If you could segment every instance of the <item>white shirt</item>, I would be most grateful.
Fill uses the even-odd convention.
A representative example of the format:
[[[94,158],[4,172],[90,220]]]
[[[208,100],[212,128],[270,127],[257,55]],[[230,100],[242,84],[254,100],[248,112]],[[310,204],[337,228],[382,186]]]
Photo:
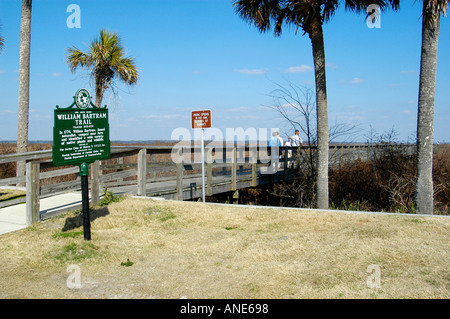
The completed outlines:
[[[300,136],[299,135],[295,135],[291,137],[292,142],[292,146],[300,146],[301,143],[302,145],[302,140]]]

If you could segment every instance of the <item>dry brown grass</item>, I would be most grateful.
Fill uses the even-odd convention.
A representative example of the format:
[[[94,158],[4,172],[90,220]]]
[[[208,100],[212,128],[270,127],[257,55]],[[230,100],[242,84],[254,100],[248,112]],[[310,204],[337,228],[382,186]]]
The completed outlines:
[[[13,189],[1,188],[0,186],[0,202],[15,199],[21,197],[25,197],[26,193],[25,191],[17,189]]]
[[[395,215],[356,214],[300,210],[231,207],[188,202],[158,201],[128,198],[95,211],[92,215],[101,216],[92,220],[92,242],[85,242],[73,213],[41,223],[24,230],[0,236],[1,257],[0,278],[0,298],[179,298],[183,296],[190,298],[449,298],[450,272],[448,267],[450,218],[444,217],[430,217]],[[65,283],[69,275],[66,267],[71,264],[77,264],[81,270],[82,289],[69,289]],[[369,288],[367,268],[374,263],[381,268],[381,289]],[[65,234],[72,234],[74,238],[61,237],[63,227],[70,228]],[[129,268],[121,264],[128,260],[134,263]]]

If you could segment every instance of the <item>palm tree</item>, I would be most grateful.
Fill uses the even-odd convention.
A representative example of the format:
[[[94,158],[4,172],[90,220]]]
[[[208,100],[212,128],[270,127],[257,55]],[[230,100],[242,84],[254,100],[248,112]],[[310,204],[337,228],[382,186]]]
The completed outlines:
[[[2,52],[5,46],[5,41],[4,36],[3,38],[0,34],[0,53]]]
[[[417,176],[415,196],[415,207],[417,213],[433,214],[433,180],[432,176],[433,162],[433,133],[434,111],[435,93],[437,66],[438,43],[439,39],[440,17],[441,14],[445,15],[448,7],[449,0],[423,0],[422,40],[419,95],[418,110],[417,133]]]
[[[120,38],[116,32],[112,33],[106,30],[101,30],[99,38],[95,39],[90,45],[89,50],[86,54],[75,47],[67,49],[66,61],[72,72],[76,71],[78,67],[86,68],[91,70],[91,76],[95,85],[95,105],[100,108],[105,91],[109,89],[113,83],[113,80],[117,77],[126,84],[133,85],[137,83],[138,77],[138,71],[135,65],[134,59],[129,57],[124,57],[124,49],[122,46]]]
[[[399,5],[399,0],[389,0],[385,1],[367,0],[296,0],[235,0],[233,4],[238,15],[251,24],[255,25],[260,32],[266,32],[272,29],[272,23],[275,36],[281,36],[283,24],[294,25],[297,29],[301,28],[311,39],[315,73],[316,95],[317,131],[318,153],[317,172],[317,207],[326,210],[329,206],[328,183],[328,161],[329,139],[325,61],[325,54],[323,32],[323,24],[329,21],[341,3],[345,4],[346,9],[357,12],[366,12],[368,4],[378,4],[382,10],[390,3],[395,10]]]
[[[5,41],[3,37],[1,35],[0,38],[0,53],[2,52],[5,45],[5,43],[4,45]]]
[[[28,148],[28,135],[29,113],[29,97],[30,75],[30,58],[31,36],[31,24],[32,4],[32,0],[23,0],[22,4],[20,42],[19,71],[19,102],[18,120],[17,143],[17,148],[16,152],[19,153],[26,152]],[[26,168],[24,160],[17,162],[17,171],[16,169],[17,176],[24,176]]]

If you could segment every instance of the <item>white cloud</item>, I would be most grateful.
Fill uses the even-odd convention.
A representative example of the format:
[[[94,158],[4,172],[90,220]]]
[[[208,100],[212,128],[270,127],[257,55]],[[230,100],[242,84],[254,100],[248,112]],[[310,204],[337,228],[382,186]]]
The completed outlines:
[[[354,78],[350,81],[350,84],[359,84],[364,82],[364,80],[360,78],[356,77]]]
[[[331,69],[338,69],[339,67],[338,65],[331,63],[326,63],[326,67],[330,68]]]
[[[225,112],[250,112],[251,110],[251,108],[246,106],[242,106],[240,107],[230,108],[222,110]]]
[[[302,73],[310,71],[314,70],[313,69],[312,67],[306,65],[303,65],[295,67],[290,67],[285,70],[284,72],[287,73]]]
[[[332,118],[345,122],[353,122],[362,121],[367,119],[367,116],[365,112],[355,112],[351,111],[345,112],[346,111],[342,112],[330,113],[330,118]]]
[[[339,83],[344,85],[346,84],[355,85],[360,84],[366,81],[360,78],[356,77],[349,81],[341,80],[340,79]]]
[[[7,110],[2,110],[0,113],[1,114],[17,114],[17,111],[12,111],[14,110],[5,109]]]
[[[415,75],[419,73],[415,70],[403,70],[399,73],[406,75]]]
[[[246,75],[265,75],[267,73],[267,69],[263,69],[263,68],[261,69],[245,69],[235,70],[235,72]]]
[[[146,119],[173,119],[180,118],[184,118],[187,117],[180,114],[160,114],[162,115],[154,114],[148,114],[150,115],[145,115],[141,116],[141,118]]]
[[[62,76],[63,73],[61,72],[55,72],[52,74],[54,77],[58,77]]]
[[[267,106],[257,106],[253,107],[245,106],[241,106],[239,107],[235,107],[222,109],[217,113],[221,114],[223,112],[227,115],[230,113],[236,113],[240,115],[238,116],[243,116],[244,113],[254,114],[255,113],[259,113],[270,110]]]

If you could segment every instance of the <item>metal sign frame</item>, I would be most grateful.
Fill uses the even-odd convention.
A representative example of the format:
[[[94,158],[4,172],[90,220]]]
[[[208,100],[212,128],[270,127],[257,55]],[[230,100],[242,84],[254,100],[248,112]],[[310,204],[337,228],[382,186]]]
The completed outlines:
[[[192,111],[191,114],[191,123],[192,129],[198,129],[211,128],[211,110],[203,110],[199,111]]]
[[[58,105],[54,111],[53,144],[52,149],[52,158],[55,166],[74,165],[80,165],[83,163],[92,163],[98,160],[110,158],[109,121],[108,108],[98,108],[93,105],[88,90],[82,89],[77,91],[74,97],[74,102],[68,108],[60,108]]]

